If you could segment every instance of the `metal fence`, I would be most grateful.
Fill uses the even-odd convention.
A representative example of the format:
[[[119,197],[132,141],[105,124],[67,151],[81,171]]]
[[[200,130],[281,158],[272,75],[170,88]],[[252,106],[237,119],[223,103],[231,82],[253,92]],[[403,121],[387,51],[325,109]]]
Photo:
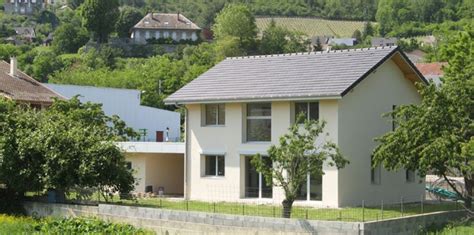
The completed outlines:
[[[202,201],[186,200],[181,197],[169,197],[157,196],[151,193],[144,193],[132,195],[121,195],[101,193],[95,189],[77,189],[65,194],[63,200],[61,196],[48,194],[30,194],[30,199],[50,202],[57,201],[75,204],[85,204],[92,205],[101,203],[105,203],[134,206],[160,208],[164,209],[227,214],[270,217],[288,217],[283,215],[283,208],[281,202],[275,200],[245,199],[240,202],[210,201]],[[393,218],[397,218],[440,211],[451,211],[464,209],[462,202],[443,200],[426,200],[425,194],[418,197],[408,198],[401,197],[399,200],[362,201],[357,206],[340,208],[318,208],[318,204],[313,201],[296,201],[293,206],[291,213],[291,218],[314,220],[341,221],[363,222],[370,221],[376,221]]]

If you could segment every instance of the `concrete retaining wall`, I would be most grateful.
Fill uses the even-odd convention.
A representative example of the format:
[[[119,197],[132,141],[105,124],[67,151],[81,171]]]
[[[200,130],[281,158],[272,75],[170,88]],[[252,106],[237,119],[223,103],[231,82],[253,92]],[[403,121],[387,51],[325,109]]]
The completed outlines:
[[[370,235],[379,234],[408,234],[418,230],[420,226],[436,223],[440,223],[457,216],[461,216],[463,212],[447,212],[382,221],[365,223],[353,222],[325,221],[318,221],[260,217],[231,215],[180,211],[151,208],[101,204],[97,206],[86,206],[62,204],[51,204],[35,202],[25,202],[24,206],[27,214],[41,217],[48,216],[68,217],[83,216],[96,216],[110,221],[123,222],[154,230],[159,234],[186,234],[190,233],[209,234],[305,234],[357,235],[364,234]]]

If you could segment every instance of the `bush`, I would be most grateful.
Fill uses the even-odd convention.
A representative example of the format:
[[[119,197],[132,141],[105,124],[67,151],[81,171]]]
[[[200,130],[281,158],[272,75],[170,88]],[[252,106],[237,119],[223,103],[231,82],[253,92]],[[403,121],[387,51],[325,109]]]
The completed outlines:
[[[59,219],[55,218],[35,219],[28,217],[17,217],[0,214],[0,234],[29,234],[33,233],[50,234],[123,234],[155,234],[151,231],[138,228],[128,224],[114,223],[108,222],[95,218],[65,218]]]

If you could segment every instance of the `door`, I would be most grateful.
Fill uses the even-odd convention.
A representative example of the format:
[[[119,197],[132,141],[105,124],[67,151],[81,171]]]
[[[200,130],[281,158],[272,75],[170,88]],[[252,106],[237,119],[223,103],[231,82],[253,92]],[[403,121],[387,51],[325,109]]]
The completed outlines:
[[[164,138],[164,132],[162,131],[156,131],[156,142],[163,142]]]

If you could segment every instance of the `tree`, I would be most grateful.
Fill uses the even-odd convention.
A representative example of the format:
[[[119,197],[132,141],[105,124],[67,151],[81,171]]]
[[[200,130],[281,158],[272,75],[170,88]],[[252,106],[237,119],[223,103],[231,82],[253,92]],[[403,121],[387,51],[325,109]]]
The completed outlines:
[[[136,137],[136,134],[117,117],[107,117],[101,109],[101,105],[89,103],[83,104],[75,97],[68,101],[56,100],[53,105],[46,110],[39,111],[21,106],[16,106],[9,101],[0,100],[0,153],[0,182],[4,183],[9,190],[13,190],[21,194],[27,191],[44,191],[54,189],[65,192],[74,187],[94,187],[104,190],[108,189],[121,192],[128,192],[133,189],[133,178],[131,170],[127,169],[124,155],[114,142],[124,140],[129,137]]]
[[[323,48],[321,42],[320,37],[317,37],[316,40],[316,42],[314,46],[313,45],[313,50],[316,51],[323,51]]]
[[[19,49],[15,46],[11,44],[0,44],[0,60],[4,60],[9,61],[10,57],[15,56],[17,56],[19,53]]]
[[[39,81],[44,82],[48,81],[48,76],[50,75],[62,67],[62,64],[55,53],[51,51],[40,51],[36,57],[34,58],[32,66],[32,76]]]
[[[93,33],[93,38],[99,43],[104,43],[108,41],[108,37],[110,33],[114,31],[116,22],[118,18],[119,14],[118,4],[118,0],[85,0],[80,9],[80,14],[83,19],[83,26]]]
[[[317,139],[323,132],[325,125],[324,121],[321,122],[312,120],[305,120],[303,131],[300,124],[305,115],[299,115],[297,122],[290,127],[288,133],[280,137],[278,146],[272,145],[268,151],[268,157],[263,157],[258,154],[253,157],[252,164],[256,167],[257,171],[262,173],[269,185],[283,188],[285,194],[285,198],[282,202],[283,208],[282,217],[290,218],[293,203],[297,196],[298,191],[302,186],[306,179],[308,174],[315,175],[323,175],[323,164],[327,164],[331,166],[335,166],[339,169],[344,167],[348,162],[341,154],[338,148],[334,143],[327,141],[321,144],[315,144]],[[272,162],[274,166],[268,167],[265,158]]]
[[[260,48],[260,52],[263,54],[279,54],[284,53],[286,44],[287,44],[287,38],[286,38],[288,33],[287,30],[281,27],[277,26],[274,20],[272,19],[269,25],[263,32],[262,41],[261,39]]]
[[[84,3],[84,0],[67,0],[67,2],[68,6],[72,8],[72,9],[76,9],[77,8],[83,3]]]
[[[119,37],[126,38],[130,37],[130,29],[139,21],[143,18],[143,14],[136,8],[126,6],[126,7],[121,8],[119,16],[115,26],[116,31]]]
[[[354,31],[352,35],[352,38],[355,38],[357,42],[358,43],[360,43],[358,44],[362,43],[362,34],[358,29]]]
[[[368,22],[365,22],[362,35],[362,39],[364,40],[369,36],[374,36],[374,29],[371,23],[372,22],[366,21]]]
[[[88,33],[87,33],[86,29],[74,25],[69,23],[65,23],[58,27],[54,33],[54,39],[52,45],[55,52],[59,54],[68,53],[76,53],[79,48],[86,44],[89,39]]]
[[[430,172],[444,178],[461,199],[463,199],[467,208],[471,208],[472,204],[474,180],[474,127],[473,123],[474,111],[474,32],[471,30],[467,32],[461,32],[453,39],[451,44],[445,48],[449,64],[445,71],[443,84],[437,88],[433,83],[426,86],[420,86],[420,91],[422,98],[421,105],[404,105],[397,108],[391,115],[398,126],[395,131],[386,134],[377,139],[379,144],[374,151],[374,165],[381,164],[387,169],[392,170],[402,169],[417,170],[419,175],[423,176]],[[465,193],[458,189],[448,180],[447,176],[463,176],[465,183]]]
[[[255,44],[255,39],[257,35],[257,27],[255,21],[255,17],[247,6],[240,4],[230,4],[225,7],[216,17],[214,26],[212,27],[216,41],[224,38],[233,37],[238,38],[241,47],[247,49],[252,48]]]

